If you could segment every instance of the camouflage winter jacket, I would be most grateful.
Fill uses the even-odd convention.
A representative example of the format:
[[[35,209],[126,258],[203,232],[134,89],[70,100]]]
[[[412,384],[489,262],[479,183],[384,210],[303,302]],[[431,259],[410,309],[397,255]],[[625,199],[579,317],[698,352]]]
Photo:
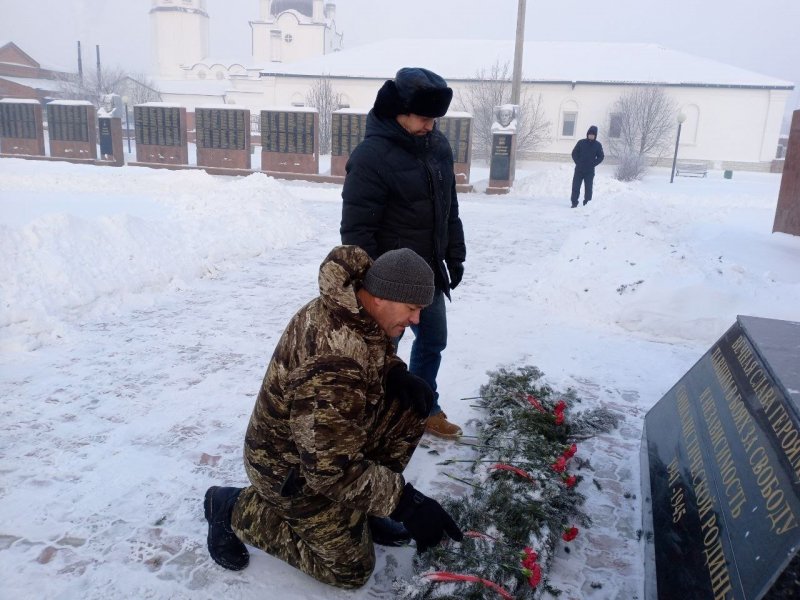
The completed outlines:
[[[320,267],[319,280],[320,296],[306,305],[292,318],[278,343],[259,392],[246,434],[244,454],[246,470],[252,483],[269,503],[288,516],[308,516],[332,502],[342,503],[367,514],[386,516],[396,507],[404,485],[403,476],[369,459],[372,440],[370,433],[384,398],[383,383],[386,370],[402,361],[395,354],[392,342],[359,304],[354,285],[363,278],[372,261],[366,252],[355,246],[339,246],[331,251]]]

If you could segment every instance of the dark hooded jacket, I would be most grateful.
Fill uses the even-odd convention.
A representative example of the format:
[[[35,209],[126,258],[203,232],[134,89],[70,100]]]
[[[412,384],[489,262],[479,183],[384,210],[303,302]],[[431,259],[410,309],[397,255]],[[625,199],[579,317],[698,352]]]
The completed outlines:
[[[434,271],[437,288],[449,296],[449,278],[444,262],[463,262],[466,257],[463,227],[460,219],[456,193],[452,151],[446,138],[437,128],[423,136],[412,136],[391,116],[380,115],[374,108],[367,117],[365,139],[351,154],[346,166],[347,174],[342,192],[343,202],[341,229],[342,243],[363,247],[373,259],[391,249],[410,248],[425,259]]]
[[[597,130],[597,126],[592,126],[587,130],[587,137],[581,140],[577,142],[572,152],[572,158],[575,164],[575,171],[584,175],[589,174],[593,175],[596,166],[600,164],[604,159],[604,154],[602,144],[596,140]],[[591,141],[588,137],[591,134],[595,134],[595,139]]]
[[[352,246],[340,246],[331,251],[320,267],[319,278],[320,295],[300,310],[290,321],[276,347],[258,395],[245,438],[244,459],[249,478],[262,497],[284,514],[297,516],[312,514],[332,502],[341,503],[368,514],[387,515],[396,507],[405,484],[404,477],[370,458],[377,442],[371,434],[385,398],[383,386],[386,371],[402,362],[395,354],[392,341],[357,301],[356,288],[373,262],[362,249]],[[286,487],[295,488],[287,494]]]

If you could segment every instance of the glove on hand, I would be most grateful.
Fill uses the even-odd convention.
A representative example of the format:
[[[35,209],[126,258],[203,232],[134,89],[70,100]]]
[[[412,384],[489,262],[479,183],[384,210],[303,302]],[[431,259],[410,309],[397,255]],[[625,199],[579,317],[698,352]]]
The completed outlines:
[[[462,279],[464,274],[464,267],[463,262],[455,261],[446,261],[450,279],[450,289],[454,289],[458,286]]]
[[[390,369],[386,376],[385,390],[388,398],[394,398],[406,409],[412,408],[421,417],[427,417],[434,403],[434,395],[429,385],[421,378],[409,372],[405,364],[401,363]]]
[[[429,548],[438,545],[443,538],[445,533],[452,539],[459,542],[463,540],[463,534],[450,515],[443,509],[439,503],[418,491],[410,484],[406,484],[397,507],[392,513],[390,517],[403,523],[416,543],[418,553],[422,553]]]

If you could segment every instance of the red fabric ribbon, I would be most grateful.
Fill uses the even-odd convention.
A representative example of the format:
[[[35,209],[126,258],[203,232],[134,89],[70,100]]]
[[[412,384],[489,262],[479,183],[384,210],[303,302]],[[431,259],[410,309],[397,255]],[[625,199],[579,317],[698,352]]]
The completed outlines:
[[[502,463],[498,463],[491,466],[489,470],[503,470],[512,472],[518,475],[531,481],[534,481],[533,477],[528,473],[522,469],[508,464]]]
[[[499,594],[505,600],[515,600],[509,592],[499,585],[491,581],[472,575],[460,574],[440,571],[426,574],[423,577],[435,582],[460,582],[479,583]]]

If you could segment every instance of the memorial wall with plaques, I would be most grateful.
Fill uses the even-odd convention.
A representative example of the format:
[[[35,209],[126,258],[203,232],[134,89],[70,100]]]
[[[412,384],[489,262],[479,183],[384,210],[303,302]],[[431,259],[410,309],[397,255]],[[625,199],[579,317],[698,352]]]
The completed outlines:
[[[447,137],[453,152],[454,168],[456,176],[456,181],[459,185],[469,183],[471,159],[471,145],[472,141],[471,132],[472,119],[471,116],[463,116],[451,117],[445,116],[438,120],[438,129]]]
[[[295,110],[262,110],[260,115],[262,158],[262,170],[266,171],[317,174],[319,170],[319,115],[315,109]]]
[[[650,600],[738,598],[744,600],[800,598],[800,345],[800,323],[742,316],[646,415],[641,448],[642,466],[643,529],[646,542],[645,597]]]
[[[365,137],[367,114],[348,111],[334,111],[332,115],[331,142],[331,175],[343,177],[346,173],[345,168],[349,156]]]
[[[182,107],[157,103],[148,103],[134,106],[134,115],[137,162],[146,163],[182,165],[188,164],[188,150],[186,122],[186,109]]]
[[[94,106],[89,101],[52,101],[46,105],[47,114],[50,156],[71,159],[97,159],[97,137],[96,114]]]
[[[16,155],[45,156],[45,149],[43,127],[43,114],[42,105],[37,101],[23,101],[12,99],[1,99],[0,104],[0,153]]]
[[[249,109],[198,107],[195,110],[195,118],[197,157],[198,166],[218,168],[251,169],[250,113]]]

